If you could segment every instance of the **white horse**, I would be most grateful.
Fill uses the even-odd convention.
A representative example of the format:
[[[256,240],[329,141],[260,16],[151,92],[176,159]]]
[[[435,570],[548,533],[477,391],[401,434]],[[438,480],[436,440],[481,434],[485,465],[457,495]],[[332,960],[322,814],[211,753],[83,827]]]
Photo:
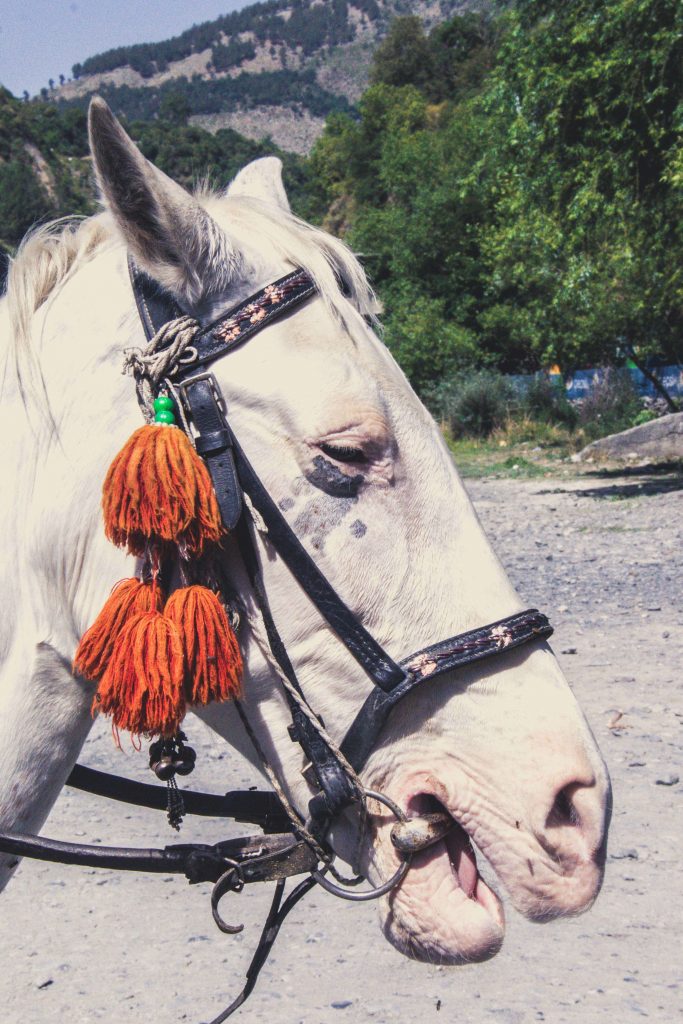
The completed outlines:
[[[70,671],[75,647],[117,580],[135,573],[130,558],[105,541],[100,512],[100,485],[111,458],[141,421],[132,382],[121,373],[123,349],[144,343],[126,267],[126,252],[198,315],[217,314],[296,267],[306,268],[319,287],[316,297],[213,366],[227,401],[232,427],[264,483],[318,564],[363,623],[395,659],[461,631],[510,615],[523,607],[484,535],[437,428],[374,332],[374,298],[357,261],[342,243],[291,215],[276,158],[254,161],[237,176],[225,193],[191,196],[144,159],[101,100],[91,105],[91,146],[105,211],[81,223],[40,228],[27,238],[13,264],[2,315],[5,364],[2,385],[3,486],[0,519],[5,554],[0,581],[0,829],[34,833],[42,827],[91,727],[92,686]],[[594,740],[549,647],[539,640],[489,661],[440,677],[410,694],[393,712],[363,773],[364,784],[414,811],[439,801],[462,827],[417,857],[400,888],[380,903],[384,932],[400,950],[417,958],[451,964],[495,955],[504,936],[501,900],[480,877],[467,835],[491,865],[513,905],[529,918],[542,921],[589,908],[601,885],[609,804],[609,779]],[[366,678],[257,530],[271,610],[309,700],[334,737],[341,738],[370,689]],[[226,565],[247,612],[243,630],[245,712],[293,803],[303,811],[311,796],[299,748],[287,736],[289,713],[275,674],[263,654],[261,623],[235,550]],[[396,868],[387,817],[377,816],[364,852],[363,872],[376,884]],[[252,761],[255,755],[233,707],[211,705],[201,717]],[[335,497],[324,479],[363,475],[356,496]],[[355,825],[350,816],[335,829],[333,843],[342,854],[351,848]],[[0,857],[0,887],[7,883],[17,859]]]

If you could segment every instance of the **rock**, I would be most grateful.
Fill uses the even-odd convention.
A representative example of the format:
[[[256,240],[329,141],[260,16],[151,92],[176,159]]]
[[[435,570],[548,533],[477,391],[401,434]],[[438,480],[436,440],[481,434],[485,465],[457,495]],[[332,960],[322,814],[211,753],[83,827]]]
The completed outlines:
[[[670,774],[657,779],[655,785],[669,786],[673,786],[677,784],[680,780],[678,775],[674,774]]]
[[[331,1007],[335,1009],[345,1009],[352,1005],[352,1000],[342,1000],[338,1001],[331,1002]]]
[[[665,461],[673,459],[683,459],[683,413],[673,413],[625,431],[594,441],[578,453],[577,461],[592,462],[596,456],[600,458],[629,461],[636,457],[646,457],[649,462]]]

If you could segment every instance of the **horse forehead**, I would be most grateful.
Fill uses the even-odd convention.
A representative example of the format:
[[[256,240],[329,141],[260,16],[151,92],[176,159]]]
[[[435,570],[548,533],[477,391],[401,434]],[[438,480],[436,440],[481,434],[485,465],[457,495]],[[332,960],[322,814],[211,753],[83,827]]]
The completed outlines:
[[[241,348],[215,364],[218,375],[227,387],[243,394],[256,393],[271,403],[295,404],[301,411],[317,419],[320,410],[345,406],[351,419],[383,418],[386,405],[382,398],[381,362],[371,366],[371,344],[357,331],[352,337],[345,325],[339,322],[322,298],[317,297],[291,315],[268,326],[261,335],[250,340]]]

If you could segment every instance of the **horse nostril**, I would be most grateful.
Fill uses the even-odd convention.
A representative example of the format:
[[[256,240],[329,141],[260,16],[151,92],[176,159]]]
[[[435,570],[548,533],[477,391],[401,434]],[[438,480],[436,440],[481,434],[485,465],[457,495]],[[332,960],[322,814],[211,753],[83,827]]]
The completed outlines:
[[[568,826],[577,827],[581,825],[581,818],[576,806],[574,798],[576,793],[581,787],[580,783],[571,783],[562,787],[557,793],[553,804],[547,816],[545,825],[546,829]]]

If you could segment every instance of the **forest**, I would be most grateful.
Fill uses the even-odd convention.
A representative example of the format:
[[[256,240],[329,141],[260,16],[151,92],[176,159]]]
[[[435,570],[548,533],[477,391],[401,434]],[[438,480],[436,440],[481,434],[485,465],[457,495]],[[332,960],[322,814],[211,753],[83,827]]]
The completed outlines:
[[[145,78],[164,71],[171,62],[182,60],[194,53],[213,48],[213,65],[220,70],[217,60],[217,49],[221,55],[219,59],[225,61],[223,37],[230,39],[236,57],[240,34],[249,33],[261,43],[269,41],[271,45],[298,48],[306,55],[321,47],[329,47],[350,41],[355,36],[346,0],[333,0],[325,4],[315,4],[308,0],[291,0],[287,4],[288,17],[281,17],[284,4],[277,0],[257,3],[214,20],[193,26],[178,36],[162,42],[119,47],[94,56],[74,66],[72,72],[75,78],[109,71],[128,65]],[[376,0],[354,0],[353,7],[373,22],[381,16]]]
[[[310,69],[300,71],[284,69],[278,71],[254,73],[241,72],[235,77],[207,79],[197,75],[189,79],[172,79],[157,87],[140,88],[123,85],[104,84],[97,91],[109,104],[118,116],[122,115],[132,120],[150,120],[158,117],[167,96],[182,95],[188,114],[210,114],[237,107],[244,109],[265,105],[305,107],[313,116],[325,116],[334,111],[347,111],[350,105],[344,97],[324,89],[317,83],[314,70]],[[64,109],[75,107],[88,108],[89,95],[59,102]]]
[[[420,393],[427,394],[465,369],[511,373],[620,364],[626,359],[681,365],[683,319],[683,77],[683,11],[677,0],[521,0],[492,14],[467,12],[426,31],[418,17],[397,17],[375,55],[370,85],[356,108],[332,111],[309,159],[283,155],[295,211],[342,236],[359,252],[384,304],[385,338]],[[0,98],[0,232],[7,251],[17,244],[24,230],[40,218],[94,208],[86,157],[84,111],[36,101],[23,103],[4,93]],[[160,95],[154,121],[142,122],[132,106],[127,126],[146,154],[185,184],[207,172],[216,182],[226,182],[241,164],[274,148],[224,131],[212,136],[187,124],[187,98],[169,89]],[[37,172],[31,145],[41,150],[52,174],[51,190]],[[292,97],[301,83],[292,79]]]

